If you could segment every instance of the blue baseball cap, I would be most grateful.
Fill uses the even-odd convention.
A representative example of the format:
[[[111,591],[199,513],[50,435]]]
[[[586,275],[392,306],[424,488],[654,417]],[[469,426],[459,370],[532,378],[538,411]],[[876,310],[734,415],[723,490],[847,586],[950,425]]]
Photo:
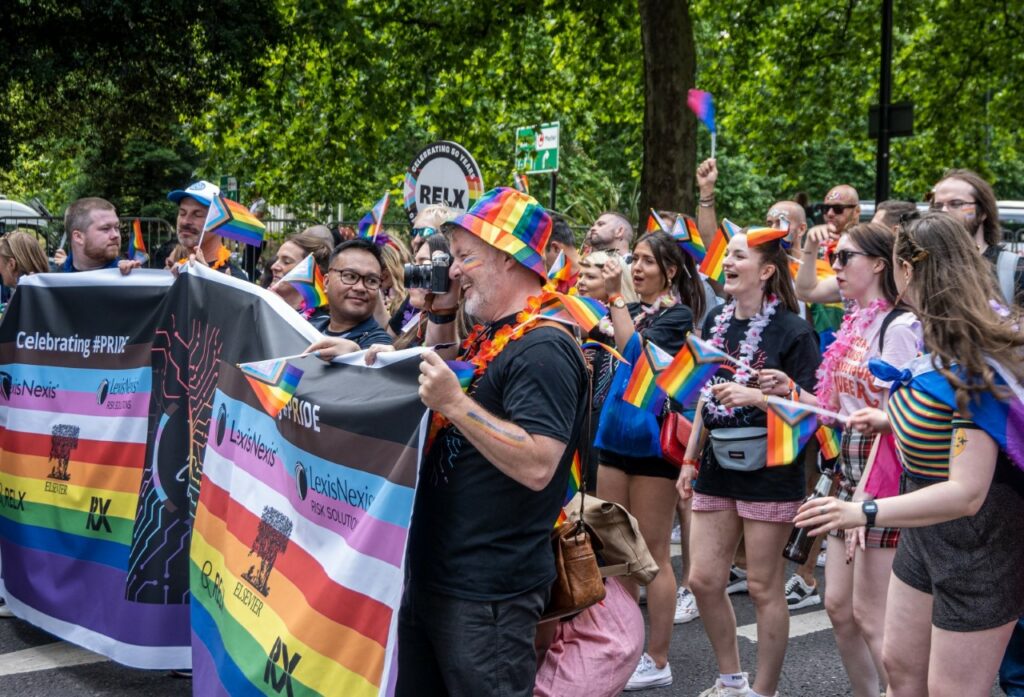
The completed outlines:
[[[212,203],[212,199],[220,193],[220,188],[216,185],[204,180],[200,180],[191,184],[184,190],[176,190],[169,193],[167,197],[172,202],[179,203],[182,198],[187,197],[191,197],[204,205],[208,206]]]

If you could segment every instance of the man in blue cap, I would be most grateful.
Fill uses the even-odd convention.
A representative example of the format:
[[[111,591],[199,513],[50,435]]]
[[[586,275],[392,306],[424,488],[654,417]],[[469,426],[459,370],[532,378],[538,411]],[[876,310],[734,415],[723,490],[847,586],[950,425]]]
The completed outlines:
[[[210,233],[204,235],[203,231],[208,211],[213,198],[221,193],[219,187],[207,181],[201,180],[189,185],[186,189],[173,191],[168,194],[168,199],[179,205],[176,223],[176,229],[178,240],[190,257],[195,256],[196,261],[234,277],[248,280],[247,274],[238,266],[231,261],[231,252],[224,246],[222,238],[218,235]]]

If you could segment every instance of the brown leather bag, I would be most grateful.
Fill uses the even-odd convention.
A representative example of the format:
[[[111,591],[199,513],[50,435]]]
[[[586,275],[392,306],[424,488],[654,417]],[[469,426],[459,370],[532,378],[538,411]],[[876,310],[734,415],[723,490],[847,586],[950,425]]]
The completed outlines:
[[[552,539],[557,577],[552,586],[550,599],[541,620],[551,620],[575,614],[604,599],[605,588],[592,543],[593,538],[581,520],[559,526],[552,534]]]

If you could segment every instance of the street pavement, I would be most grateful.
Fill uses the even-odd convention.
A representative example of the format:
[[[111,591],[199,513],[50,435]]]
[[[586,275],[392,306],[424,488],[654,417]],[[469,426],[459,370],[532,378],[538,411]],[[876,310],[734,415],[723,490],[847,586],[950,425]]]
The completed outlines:
[[[102,657],[56,639],[19,619],[0,619],[0,696],[43,697],[66,695],[75,697],[112,696],[178,697],[191,694],[191,680],[170,677],[167,672],[135,670],[112,663]],[[779,693],[783,697],[825,697],[849,695],[848,683],[838,655],[828,619],[819,604],[792,614],[790,636]],[[674,682],[672,687],[627,693],[641,697],[695,697],[712,684],[717,674],[714,658],[700,620],[675,627],[670,653]],[[754,670],[756,648],[755,617],[751,601],[746,594],[732,595],[740,635],[739,644],[742,666],[747,670]],[[993,687],[992,696],[1004,696],[1001,690]]]

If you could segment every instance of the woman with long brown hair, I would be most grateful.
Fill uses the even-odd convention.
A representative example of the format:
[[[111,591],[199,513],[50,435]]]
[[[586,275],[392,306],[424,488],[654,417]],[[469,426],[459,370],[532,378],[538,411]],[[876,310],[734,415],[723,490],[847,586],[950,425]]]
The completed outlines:
[[[0,238],[0,276],[5,287],[15,289],[21,277],[37,273],[44,273],[49,271],[49,265],[37,238],[25,231],[15,230]],[[0,304],[0,317],[6,306]]]
[[[891,697],[923,695],[969,697],[989,694],[1007,641],[1024,607],[1024,546],[1020,542],[1020,522],[1024,517],[1024,451],[1018,437],[1024,410],[1024,338],[1020,308],[1003,306],[990,269],[963,225],[945,213],[931,213],[898,230],[894,252],[897,286],[922,322],[925,354],[901,369],[882,363],[871,363],[875,376],[895,382],[884,413],[866,409],[850,418],[852,427],[880,429],[891,426],[902,463],[901,495],[876,502],[847,502],[826,498],[804,504],[796,522],[816,534],[826,530],[854,528],[865,524],[902,528],[889,588],[883,654]]]
[[[721,367],[704,388],[676,486],[681,498],[692,498],[690,586],[718,663],[719,675],[713,686],[702,693],[702,697],[769,697],[775,695],[787,643],[789,614],[784,592],[785,560],[781,554],[791,530],[791,522],[805,494],[802,451],[788,464],[767,468],[767,399],[758,380],[758,370],[776,369],[805,390],[813,391],[819,358],[817,342],[811,326],[799,316],[788,260],[779,238],[786,232],[779,230],[775,236],[762,234],[752,247],[745,231],[731,238],[724,264],[724,289],[732,300],[708,314],[702,339],[743,363],[744,368]],[[751,683],[741,670],[736,633],[736,620],[726,590],[733,557],[741,535],[745,538],[748,591],[756,609],[758,634],[756,679]]]

